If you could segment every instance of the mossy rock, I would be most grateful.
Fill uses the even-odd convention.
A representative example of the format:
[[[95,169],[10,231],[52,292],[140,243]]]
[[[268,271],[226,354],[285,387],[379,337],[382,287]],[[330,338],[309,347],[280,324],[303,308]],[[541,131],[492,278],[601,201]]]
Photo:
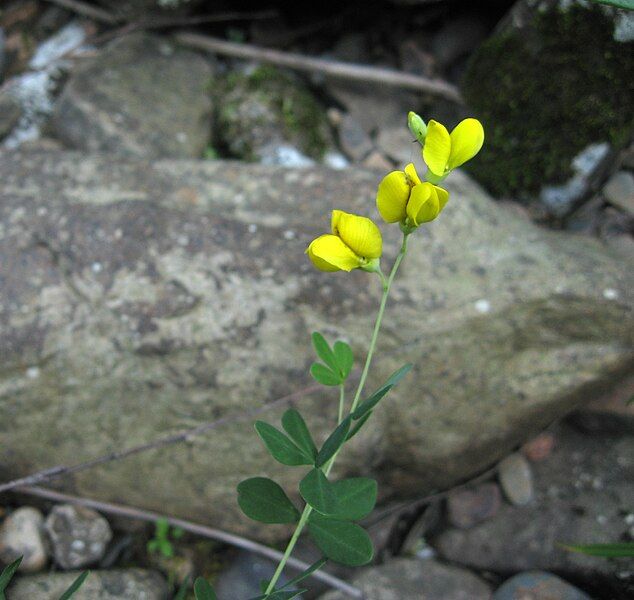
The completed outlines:
[[[289,143],[312,158],[320,159],[328,146],[331,137],[324,109],[306,86],[299,78],[271,66],[260,66],[250,73],[234,72],[227,75],[218,87],[218,142],[231,156],[248,160],[257,160],[260,156],[260,150],[272,142]]]
[[[522,8],[531,15],[525,27],[510,25],[493,34],[472,57],[463,81],[463,93],[467,102],[484,125],[487,138],[483,152],[466,167],[496,195],[528,196],[535,194],[543,185],[565,182],[571,174],[571,159],[590,144],[607,141],[615,148],[621,148],[633,136],[634,110],[631,100],[634,95],[634,44],[614,41],[613,34],[616,11],[593,5],[572,4],[565,10],[556,1],[537,5],[525,3]]]

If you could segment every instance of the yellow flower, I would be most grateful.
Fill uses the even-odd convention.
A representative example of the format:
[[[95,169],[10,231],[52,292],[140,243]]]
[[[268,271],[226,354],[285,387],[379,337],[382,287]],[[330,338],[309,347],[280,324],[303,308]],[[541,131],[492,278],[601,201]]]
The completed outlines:
[[[311,242],[306,251],[313,264],[320,270],[330,272],[341,270],[348,271],[357,268],[372,271],[377,269],[382,250],[382,239],[380,231],[376,224],[368,218],[351,214],[335,209],[332,214],[331,225],[331,234],[322,235]]]
[[[422,156],[429,169],[427,179],[433,183],[437,183],[442,179],[452,170],[463,164],[475,156],[482,147],[484,139],[484,133],[482,125],[477,119],[469,118],[460,122],[449,135],[445,126],[433,120],[428,123]]]
[[[417,227],[422,223],[434,220],[440,213],[448,201],[449,193],[445,190],[428,182],[421,182],[413,164],[409,163],[403,171],[394,171],[385,176],[379,185],[376,198],[378,210],[384,220],[389,223],[399,222],[409,227]]]

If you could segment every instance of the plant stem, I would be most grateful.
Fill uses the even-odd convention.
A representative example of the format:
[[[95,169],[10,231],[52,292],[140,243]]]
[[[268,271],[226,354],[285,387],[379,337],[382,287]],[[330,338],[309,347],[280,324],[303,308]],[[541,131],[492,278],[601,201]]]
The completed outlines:
[[[345,384],[341,383],[339,387],[340,391],[339,398],[338,421],[337,422],[339,425],[343,419],[343,415],[345,404]]]
[[[389,294],[393,281],[400,265],[407,251],[407,244],[408,234],[404,234],[400,251],[396,258],[387,281],[381,272],[381,277],[383,285],[383,295],[381,301],[367,355],[365,363],[359,383],[353,401],[350,412],[354,411],[360,399],[370,367],[383,317]]]
[[[353,412],[359,402],[371,364],[391,286],[400,265],[407,251],[407,239],[409,234],[404,233],[401,248],[387,280],[382,272],[378,272],[382,282],[383,292],[366,359],[360,380],[349,413]],[[312,511],[312,507],[306,504],[295,529],[282,558],[264,594],[271,594],[281,574]],[[345,391],[342,383],[340,389],[339,413],[338,424],[343,420],[344,397]],[[337,451],[329,462],[324,472],[328,476],[340,451]]]

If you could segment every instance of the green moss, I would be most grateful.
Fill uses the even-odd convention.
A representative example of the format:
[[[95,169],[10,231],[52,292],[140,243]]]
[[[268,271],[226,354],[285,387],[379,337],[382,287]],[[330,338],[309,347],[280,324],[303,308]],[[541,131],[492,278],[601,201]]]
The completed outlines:
[[[328,145],[328,127],[324,110],[312,94],[300,80],[271,66],[261,66],[248,75],[236,72],[228,74],[220,88],[218,102],[219,108],[218,121],[221,140],[235,156],[249,160],[253,159],[253,142],[260,131],[265,138],[271,132],[278,134],[310,156],[317,159],[321,158]]]
[[[463,85],[463,92],[467,102],[485,126],[486,140],[483,152],[467,166],[473,175],[496,194],[536,193],[544,183],[563,183],[570,175],[570,160],[590,143],[608,141],[616,147],[622,147],[632,135],[634,120],[632,99],[634,95],[634,55],[632,45],[613,41],[613,21],[597,7],[589,8],[574,6],[563,12],[557,9],[537,15],[530,32],[513,31],[492,36],[471,59]]]

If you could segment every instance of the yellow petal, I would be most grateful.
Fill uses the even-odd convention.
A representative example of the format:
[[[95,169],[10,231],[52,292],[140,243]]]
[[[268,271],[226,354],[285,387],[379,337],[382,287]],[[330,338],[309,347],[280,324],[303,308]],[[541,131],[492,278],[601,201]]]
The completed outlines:
[[[410,193],[410,188],[405,173],[401,171],[393,171],[384,177],[378,187],[376,201],[378,210],[382,218],[388,223],[399,222],[405,218],[405,209]]]
[[[484,139],[484,131],[480,121],[471,117],[460,122],[453,130],[450,135],[451,143],[451,148],[448,166],[450,170],[456,168],[474,157],[482,147]]]
[[[433,186],[436,192],[438,197],[439,209],[439,214],[443,210],[448,201],[449,197],[449,192],[443,188],[437,186]]]
[[[376,224],[368,218],[347,213],[337,210],[333,211],[331,225],[333,234],[338,235],[347,246],[356,254],[360,257],[371,259],[380,257],[382,252],[382,240],[380,231]]]
[[[331,272],[339,270],[349,271],[360,266],[360,259],[351,249],[346,246],[340,238],[335,235],[326,234],[319,237],[312,241],[306,251],[310,259],[316,268],[322,271]]]
[[[407,214],[416,227],[420,224],[434,220],[439,215],[439,201],[437,192],[432,184],[425,182],[413,188],[407,208]]]
[[[404,171],[409,181],[410,186],[419,185],[421,181],[417,173],[413,163],[409,163],[405,168]]]
[[[423,150],[423,158],[429,169],[433,173],[438,176],[442,176],[445,172],[450,155],[451,147],[451,138],[446,128],[441,124],[431,119],[428,125],[428,129]]]

